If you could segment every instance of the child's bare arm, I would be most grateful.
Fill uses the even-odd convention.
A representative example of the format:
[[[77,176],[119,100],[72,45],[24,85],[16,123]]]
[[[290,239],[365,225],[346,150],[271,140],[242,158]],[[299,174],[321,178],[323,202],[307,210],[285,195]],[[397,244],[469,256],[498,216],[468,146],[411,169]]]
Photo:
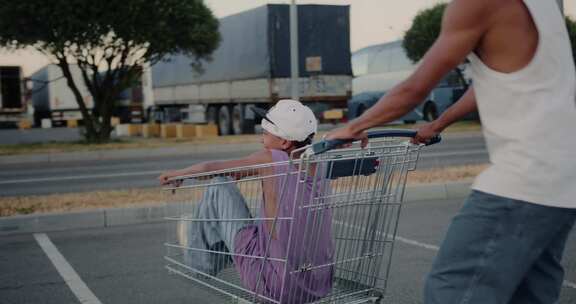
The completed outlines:
[[[272,163],[272,153],[268,150],[261,150],[250,155],[244,158],[232,160],[218,161],[211,161],[199,163],[183,169],[170,171],[165,172],[158,177],[160,184],[164,185],[168,184],[170,179],[176,177],[203,173],[208,172],[237,168],[247,167],[261,164]],[[244,170],[239,170],[234,173],[234,177],[238,178],[257,174],[258,172],[253,169],[248,169]]]

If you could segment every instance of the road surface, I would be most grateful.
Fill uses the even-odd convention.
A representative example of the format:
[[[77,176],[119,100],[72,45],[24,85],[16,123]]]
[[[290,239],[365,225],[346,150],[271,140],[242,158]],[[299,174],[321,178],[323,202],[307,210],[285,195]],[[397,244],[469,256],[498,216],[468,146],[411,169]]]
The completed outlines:
[[[35,195],[102,190],[121,189],[158,186],[156,178],[163,170],[183,168],[202,161],[218,159],[230,159],[244,156],[260,148],[259,144],[252,145],[242,145],[242,149],[237,149],[235,145],[212,145],[206,152],[177,156],[169,155],[157,157],[153,155],[137,156],[129,159],[115,160],[77,161],[34,164],[12,164],[0,165],[0,196],[12,196]],[[483,138],[478,134],[472,134],[462,135],[446,135],[444,141],[440,144],[424,148],[418,165],[419,169],[435,168],[455,165],[478,164],[488,162],[488,156]]]
[[[81,303],[79,297],[92,300],[83,303],[122,304],[188,303],[202,304],[223,303],[210,290],[196,285],[182,278],[168,274],[164,268],[162,244],[166,235],[165,227],[162,223],[101,229],[90,229],[33,235],[4,236],[0,238],[0,270],[0,302],[4,304],[31,303],[57,304],[68,303]],[[386,303],[405,304],[421,304],[421,292],[425,276],[429,269],[450,219],[460,207],[461,200],[417,202],[405,204],[401,216],[398,235],[392,262]],[[574,230],[568,241],[563,264],[566,268],[565,282],[559,304],[576,304],[576,234]],[[51,243],[61,255],[61,259],[55,258],[55,252],[46,243]],[[68,284],[63,280],[63,275],[67,277]]]

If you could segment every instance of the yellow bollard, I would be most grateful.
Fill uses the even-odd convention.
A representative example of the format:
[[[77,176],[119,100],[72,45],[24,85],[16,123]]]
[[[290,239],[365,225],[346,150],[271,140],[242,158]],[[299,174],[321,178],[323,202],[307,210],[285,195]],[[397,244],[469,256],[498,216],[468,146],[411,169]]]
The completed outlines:
[[[142,125],[142,136],[146,138],[158,137],[160,134],[160,126],[159,124],[155,124],[151,123],[153,124],[146,124]]]
[[[142,125],[140,124],[129,124],[128,127],[128,136],[140,136],[142,133]]]
[[[112,117],[111,120],[111,126],[114,127],[120,124],[120,118],[118,117]]]
[[[178,124],[177,127],[177,138],[191,138],[196,136],[196,126],[191,124]]]
[[[213,137],[218,136],[218,129],[216,125],[214,124],[208,124],[204,125],[196,125],[196,136],[200,138],[205,137]]]
[[[72,119],[68,120],[66,120],[66,124],[68,128],[77,128],[78,126],[78,120]]]
[[[142,133],[142,125],[138,124],[120,124],[116,126],[115,125],[116,133],[119,136],[140,136]]]
[[[177,135],[177,129],[176,124],[162,124],[160,127],[160,137],[163,138],[175,138]]]
[[[23,119],[18,122],[18,128],[21,129],[30,129],[32,126],[32,122],[29,120],[27,119]]]

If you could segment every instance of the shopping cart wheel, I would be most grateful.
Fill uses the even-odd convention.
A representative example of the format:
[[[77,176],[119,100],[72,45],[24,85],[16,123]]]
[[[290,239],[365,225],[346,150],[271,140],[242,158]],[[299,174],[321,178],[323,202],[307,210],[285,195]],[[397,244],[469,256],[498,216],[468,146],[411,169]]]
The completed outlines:
[[[375,291],[374,294],[375,299],[373,303],[375,304],[379,304],[382,303],[382,302],[384,295],[382,292]]]

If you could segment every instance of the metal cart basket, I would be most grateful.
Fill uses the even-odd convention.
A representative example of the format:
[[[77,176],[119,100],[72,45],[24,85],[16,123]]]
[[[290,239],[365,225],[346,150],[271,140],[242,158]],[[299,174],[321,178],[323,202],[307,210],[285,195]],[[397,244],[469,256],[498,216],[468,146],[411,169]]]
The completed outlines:
[[[421,145],[411,144],[405,137],[414,137],[415,131],[399,130],[369,132],[370,141],[366,148],[361,148],[358,143],[341,149],[342,141],[322,141],[294,153],[287,161],[179,177],[176,182],[181,182],[178,187],[166,187],[167,238],[165,245],[166,268],[173,273],[215,290],[231,303],[377,303],[381,301],[388,281],[395,236],[408,172],[415,169]],[[220,208],[220,217],[209,216],[214,208]],[[216,200],[216,204],[206,208],[206,200]]]

